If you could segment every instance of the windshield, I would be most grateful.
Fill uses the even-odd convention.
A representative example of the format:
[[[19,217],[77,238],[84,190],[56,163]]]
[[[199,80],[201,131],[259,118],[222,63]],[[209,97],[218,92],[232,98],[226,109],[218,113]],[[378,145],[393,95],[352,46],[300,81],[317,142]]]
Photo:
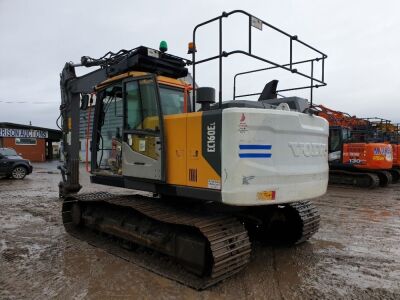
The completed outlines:
[[[16,156],[18,155],[14,149],[4,148],[2,149],[0,149],[0,154],[4,155],[5,156]]]
[[[160,93],[160,97],[162,109],[163,114],[166,115],[183,113],[184,111],[184,91],[183,89],[168,87],[160,85],[159,89]]]

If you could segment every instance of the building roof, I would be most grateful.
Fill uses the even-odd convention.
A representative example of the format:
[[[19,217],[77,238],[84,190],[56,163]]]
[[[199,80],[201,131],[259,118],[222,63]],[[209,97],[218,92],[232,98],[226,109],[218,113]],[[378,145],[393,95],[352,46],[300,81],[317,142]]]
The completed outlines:
[[[48,139],[50,140],[57,141],[61,140],[62,136],[62,131],[60,130],[42,127],[40,127],[28,125],[14,123],[4,122],[0,122],[0,128],[6,128],[25,129],[40,130],[49,132],[48,133]]]

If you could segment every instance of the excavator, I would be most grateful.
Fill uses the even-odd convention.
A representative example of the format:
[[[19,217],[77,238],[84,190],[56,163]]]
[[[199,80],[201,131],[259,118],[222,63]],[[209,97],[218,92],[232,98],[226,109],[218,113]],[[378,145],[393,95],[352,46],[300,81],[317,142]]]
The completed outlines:
[[[59,194],[63,201],[62,218],[66,231],[74,236],[162,275],[197,289],[204,289],[238,273],[249,263],[253,244],[263,240],[296,245],[307,240],[319,229],[320,215],[310,200],[326,193],[328,178],[328,121],[312,114],[307,100],[297,97],[278,98],[277,80],[270,81],[258,95],[258,100],[223,100],[223,66],[228,57],[242,55],[271,67],[284,70],[307,81],[307,85],[284,90],[312,89],[326,84],[323,78],[297,70],[295,66],[302,63],[321,66],[323,72],[327,55],[299,39],[242,10],[235,10],[221,15],[197,25],[188,48],[191,60],[168,53],[167,43],[162,41],[158,50],[143,46],[128,50],[107,53],[98,59],[83,55],[79,63],[66,62],[60,77],[61,98],[60,115],[65,162],[60,167],[62,180],[59,184]],[[79,193],[82,187],[79,181],[80,115],[89,108],[93,108],[93,122],[90,140],[90,183],[127,189],[127,193],[122,195],[107,192]],[[252,46],[254,30],[278,32],[286,38],[291,49],[288,63],[280,64],[259,55]],[[244,15],[249,47],[244,50],[224,51],[223,44],[224,21],[232,15]],[[218,54],[212,57],[198,59],[198,52],[208,44],[196,41],[198,31],[215,22],[219,28]],[[197,86],[196,67],[213,60],[218,63],[218,102],[215,88]],[[293,61],[295,44],[310,49],[315,57],[305,61]],[[76,75],[77,67],[91,67],[96,69],[82,76]],[[192,67],[192,80],[188,79],[188,66]]]
[[[329,182],[333,184],[340,184],[351,185],[366,188],[384,187],[393,182],[393,176],[397,175],[396,171],[392,171],[393,161],[393,153],[391,145],[382,141],[371,139],[368,129],[371,126],[369,121],[352,116],[347,113],[336,111],[322,105],[314,105],[313,108],[318,116],[325,118],[329,123],[329,166],[330,170],[329,177]]]
[[[391,145],[393,153],[393,168],[388,171],[391,173],[393,179],[393,183],[396,183],[400,181],[400,145],[399,124],[393,124],[390,120],[377,117],[362,118],[367,121],[367,126],[362,126],[357,128],[357,131],[365,135],[368,140],[376,142],[383,142]]]

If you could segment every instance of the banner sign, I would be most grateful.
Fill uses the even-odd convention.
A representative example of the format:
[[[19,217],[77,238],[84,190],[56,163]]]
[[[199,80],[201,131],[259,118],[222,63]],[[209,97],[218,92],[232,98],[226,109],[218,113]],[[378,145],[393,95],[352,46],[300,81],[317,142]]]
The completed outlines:
[[[1,128],[0,129],[0,137],[5,137],[26,138],[48,138],[48,131],[41,130],[23,129],[22,129]]]

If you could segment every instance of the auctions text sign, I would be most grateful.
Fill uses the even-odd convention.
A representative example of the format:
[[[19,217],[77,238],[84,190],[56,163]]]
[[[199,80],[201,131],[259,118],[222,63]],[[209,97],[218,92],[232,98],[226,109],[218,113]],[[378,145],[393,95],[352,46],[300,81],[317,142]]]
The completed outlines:
[[[26,138],[48,138],[48,131],[39,130],[25,129],[20,129],[4,128],[0,128],[0,137],[5,137]]]

